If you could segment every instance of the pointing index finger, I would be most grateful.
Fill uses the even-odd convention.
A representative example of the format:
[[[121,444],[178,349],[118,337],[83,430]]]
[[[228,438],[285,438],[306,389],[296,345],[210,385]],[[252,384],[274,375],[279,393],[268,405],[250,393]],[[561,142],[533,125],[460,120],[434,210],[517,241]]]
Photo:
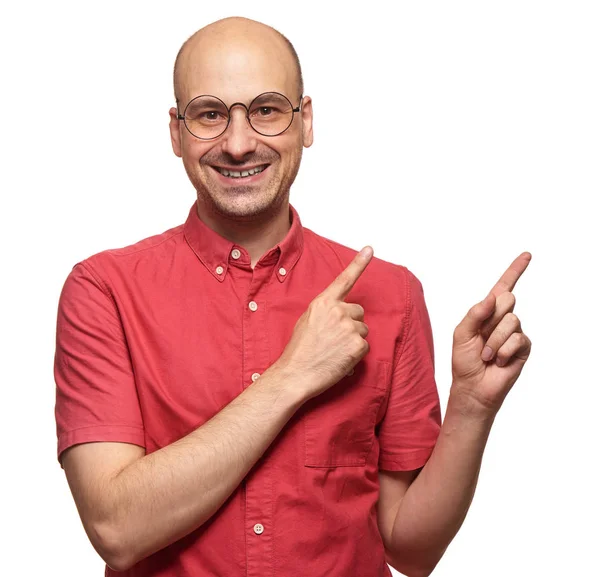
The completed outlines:
[[[344,300],[358,279],[364,271],[369,263],[373,255],[373,249],[369,246],[365,246],[354,258],[347,267],[325,290],[322,294],[326,295],[339,300]]]
[[[497,297],[501,294],[508,291],[512,291],[520,277],[526,269],[532,257],[531,253],[527,252],[524,252],[516,258],[496,283],[490,292]]]

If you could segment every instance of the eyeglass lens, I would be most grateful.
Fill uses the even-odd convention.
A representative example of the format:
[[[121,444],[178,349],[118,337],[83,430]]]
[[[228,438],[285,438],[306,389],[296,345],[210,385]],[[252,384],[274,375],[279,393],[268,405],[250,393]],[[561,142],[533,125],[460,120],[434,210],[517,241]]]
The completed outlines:
[[[273,136],[283,133],[290,125],[293,118],[293,112],[292,105],[286,97],[278,93],[264,93],[253,100],[248,109],[248,118],[251,125],[258,133],[267,136]],[[224,132],[228,125],[229,113],[225,104],[219,98],[204,95],[194,99],[186,106],[184,117],[187,128],[194,136],[204,139],[215,138]]]

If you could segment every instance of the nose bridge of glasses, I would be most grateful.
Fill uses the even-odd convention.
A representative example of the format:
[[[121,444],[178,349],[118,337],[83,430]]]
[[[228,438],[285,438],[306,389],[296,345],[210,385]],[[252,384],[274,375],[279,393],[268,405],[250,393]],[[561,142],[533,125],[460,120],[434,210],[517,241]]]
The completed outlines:
[[[226,138],[228,142],[235,143],[244,147],[251,145],[256,135],[249,118],[249,109],[247,105],[241,102],[234,102],[228,109],[228,122],[226,132]],[[246,144],[241,145],[242,141]]]
[[[233,119],[234,115],[233,116],[233,111],[235,107],[241,107],[245,110],[239,112],[248,120],[249,113],[249,109],[247,105],[242,102],[234,102],[228,109],[229,120],[230,124]]]

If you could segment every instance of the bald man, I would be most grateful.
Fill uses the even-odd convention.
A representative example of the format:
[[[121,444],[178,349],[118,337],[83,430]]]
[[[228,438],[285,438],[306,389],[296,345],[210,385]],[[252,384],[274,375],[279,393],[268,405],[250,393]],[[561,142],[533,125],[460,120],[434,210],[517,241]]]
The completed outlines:
[[[377,577],[391,575],[388,563],[408,576],[430,575],[460,527],[473,497],[485,444],[496,414],[529,355],[530,345],[514,312],[513,288],[532,256],[520,254],[487,295],[469,311],[454,333],[451,392],[443,425],[434,374],[433,340],[421,283],[406,267],[376,259],[370,246],[356,252],[304,228],[288,197],[305,147],[312,145],[312,101],[304,93],[298,57],[288,40],[267,25],[235,17],[202,28],[185,43],[177,57],[174,75],[176,106],[170,110],[170,140],[198,194],[184,224],[122,249],[100,252],[75,265],[65,282],[59,305],[55,367],[58,453],[88,538],[107,565],[106,576],[119,572],[136,577],[280,576]]]

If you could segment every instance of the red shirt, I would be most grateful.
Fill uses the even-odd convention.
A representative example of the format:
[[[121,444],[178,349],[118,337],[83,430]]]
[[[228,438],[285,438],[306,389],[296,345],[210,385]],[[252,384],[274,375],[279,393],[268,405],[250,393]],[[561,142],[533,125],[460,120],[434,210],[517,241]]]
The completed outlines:
[[[199,219],[194,203],[185,224],[121,249],[104,251],[76,264],[66,280],[59,303],[55,365],[58,456],[71,445],[94,441],[120,441],[144,446],[148,455],[197,429],[236,397],[280,356],[297,321],[308,305],[349,263],[356,252],[302,227],[297,211],[290,206],[291,227],[285,238],[251,269],[248,251],[216,234]],[[426,464],[440,430],[440,404],[435,382],[433,340],[421,283],[407,268],[374,258],[345,300],[364,306],[370,350],[351,375],[302,406],[224,505],[201,527],[119,575],[163,577],[271,577],[280,576],[377,577],[390,575],[377,522],[378,470],[413,470]],[[107,566],[106,575],[118,575]]]

